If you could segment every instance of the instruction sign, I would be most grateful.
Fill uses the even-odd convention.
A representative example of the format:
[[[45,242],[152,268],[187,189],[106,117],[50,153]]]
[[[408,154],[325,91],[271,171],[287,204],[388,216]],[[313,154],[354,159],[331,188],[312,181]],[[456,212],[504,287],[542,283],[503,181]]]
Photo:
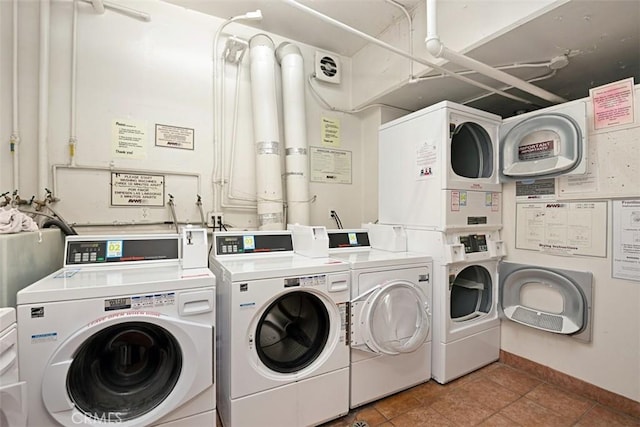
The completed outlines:
[[[160,124],[155,124],[155,145],[165,147],[181,149],[194,150],[194,129]]]
[[[111,206],[155,206],[162,207],[165,203],[164,199],[165,189],[165,177],[161,175],[123,173],[111,172]]]
[[[594,114],[594,127],[596,130],[605,128],[634,123],[634,95],[633,78],[629,78],[621,81],[590,89],[590,95],[592,99]]]
[[[617,200],[613,201],[613,237],[612,277],[616,278],[640,281],[640,199],[634,200]]]
[[[417,144],[415,152],[416,159],[415,168],[415,175],[418,180],[435,177],[437,169],[436,167],[438,159],[437,156],[438,153],[435,144],[425,141]]]
[[[323,146],[337,148],[341,146],[340,135],[340,120],[332,118],[322,117],[321,120],[321,141]]]
[[[606,257],[607,239],[607,202],[585,202],[563,203],[556,202],[538,203],[518,203],[516,210],[516,248],[540,251],[563,255],[579,255],[599,257]]]
[[[113,121],[112,130],[112,143],[113,157],[136,159],[142,159],[146,157],[147,129],[146,122],[127,119],[119,119]]]
[[[310,147],[310,180],[314,182],[352,184],[352,153],[349,151],[337,150],[328,148]]]
[[[522,145],[518,147],[518,156],[519,160],[523,161],[527,161],[543,159],[549,158],[554,155],[554,140],[548,140],[546,141],[537,142],[530,144]]]

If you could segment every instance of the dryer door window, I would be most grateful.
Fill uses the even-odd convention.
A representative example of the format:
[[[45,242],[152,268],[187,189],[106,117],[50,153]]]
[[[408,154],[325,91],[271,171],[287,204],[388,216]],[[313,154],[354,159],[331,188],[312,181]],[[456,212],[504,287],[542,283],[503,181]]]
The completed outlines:
[[[369,350],[373,352],[393,355],[412,352],[418,349],[426,340],[430,331],[429,310],[425,295],[410,283],[403,281],[395,281],[375,288],[363,295],[363,299],[357,299],[352,302],[352,313],[359,317],[358,324],[354,327],[361,328],[352,335],[352,347],[360,348],[359,341],[366,345]]]
[[[455,322],[462,322],[477,318],[486,314],[492,309],[492,289],[493,285],[490,273],[483,266],[473,265],[464,269],[458,274],[454,276],[450,276],[450,313],[451,319]]]
[[[69,369],[66,386],[69,394],[76,407],[88,417],[101,421],[121,422],[134,419],[150,411],[164,401],[174,388],[180,375],[183,357],[178,342],[166,329],[153,324],[141,322],[129,322],[115,325],[104,329],[88,338],[79,349]]]
[[[484,128],[477,123],[469,122],[465,122],[457,126],[452,125],[451,134],[451,166],[454,173],[459,176],[467,178],[487,178],[492,176],[494,167],[493,162],[494,154],[493,147],[490,136]]]
[[[326,307],[319,297],[308,292],[300,291],[293,291],[282,296],[269,305],[261,317],[257,325],[256,336],[256,347],[259,358],[269,369],[281,373],[290,373],[299,371],[311,364],[323,352],[329,336],[330,326],[330,317]]]

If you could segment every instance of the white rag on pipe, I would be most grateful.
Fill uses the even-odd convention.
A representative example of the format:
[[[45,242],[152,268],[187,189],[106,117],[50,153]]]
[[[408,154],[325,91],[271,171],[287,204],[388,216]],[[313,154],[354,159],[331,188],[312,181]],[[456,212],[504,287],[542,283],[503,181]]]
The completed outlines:
[[[15,233],[23,231],[37,231],[38,227],[33,219],[15,208],[9,209],[0,209],[0,234],[6,234]]]

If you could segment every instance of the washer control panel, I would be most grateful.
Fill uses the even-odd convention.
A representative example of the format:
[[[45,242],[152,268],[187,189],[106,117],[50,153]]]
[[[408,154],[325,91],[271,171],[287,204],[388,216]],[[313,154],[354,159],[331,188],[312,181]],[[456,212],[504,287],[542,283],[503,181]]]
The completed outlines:
[[[77,235],[67,239],[65,246],[65,266],[78,265],[151,261],[179,259],[179,239],[177,235],[168,236],[150,236],[139,238],[133,238],[129,236],[114,236],[90,238],[81,238]]]

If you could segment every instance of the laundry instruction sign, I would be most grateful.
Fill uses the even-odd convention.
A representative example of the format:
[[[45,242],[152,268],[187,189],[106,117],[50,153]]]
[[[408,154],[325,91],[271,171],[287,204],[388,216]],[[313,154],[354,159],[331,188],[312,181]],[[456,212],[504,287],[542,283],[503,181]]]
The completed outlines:
[[[111,177],[111,206],[155,206],[162,207],[165,203],[164,197],[165,191],[165,177],[162,175],[139,174],[112,172]]]
[[[146,158],[147,134],[147,122],[128,119],[118,119],[113,121],[112,128],[112,153],[114,158],[142,159]]]

